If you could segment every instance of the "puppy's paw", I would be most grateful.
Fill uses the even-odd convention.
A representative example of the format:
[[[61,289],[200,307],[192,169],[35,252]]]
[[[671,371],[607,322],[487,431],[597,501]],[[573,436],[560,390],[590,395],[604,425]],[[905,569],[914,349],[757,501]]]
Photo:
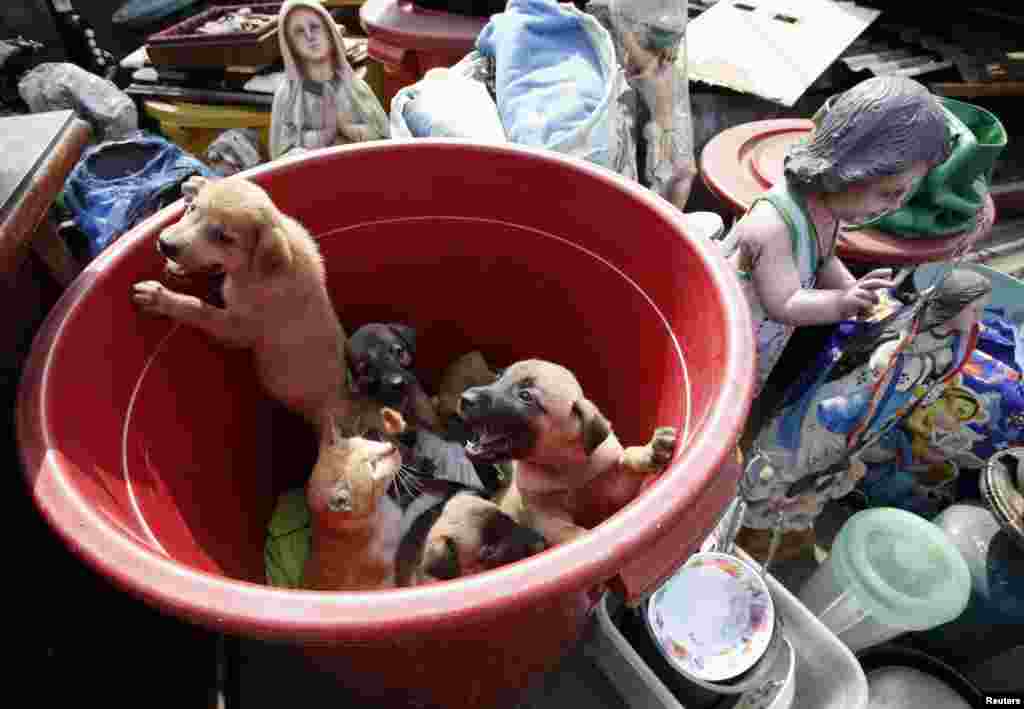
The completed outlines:
[[[677,438],[677,434],[676,429],[669,427],[659,427],[655,431],[648,445],[650,448],[650,459],[651,465],[659,469],[663,469],[670,462],[675,449]]]
[[[675,448],[677,434],[675,429],[670,427],[663,427],[655,430],[651,440],[644,446],[633,446],[625,449],[623,453],[622,464],[625,468],[639,474],[653,474],[660,473],[670,461]]]
[[[131,296],[132,301],[144,312],[151,314],[163,314],[164,305],[167,299],[167,289],[160,283],[156,281],[144,281],[133,284]]]

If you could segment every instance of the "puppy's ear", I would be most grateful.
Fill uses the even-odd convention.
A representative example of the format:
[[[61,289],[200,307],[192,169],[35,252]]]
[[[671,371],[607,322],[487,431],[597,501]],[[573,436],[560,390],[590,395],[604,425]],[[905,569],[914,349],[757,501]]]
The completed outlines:
[[[402,341],[410,355],[414,355],[416,348],[416,332],[412,327],[399,323],[387,323],[387,327],[392,331],[392,333]],[[409,366],[411,362],[402,364],[404,366]]]
[[[181,192],[186,204],[191,203],[198,193],[207,183],[208,179],[199,175],[194,175],[185,181],[181,187]]]
[[[385,407],[381,409],[381,414],[383,433],[389,436],[396,436],[402,433],[406,430],[406,423],[401,413],[394,409],[389,407]]]
[[[607,439],[611,432],[611,425],[592,402],[584,398],[580,398],[573,403],[571,413],[579,419],[584,449],[587,455],[591,455],[596,448]]]
[[[265,218],[261,220],[262,224],[251,237],[249,266],[251,270],[265,277],[271,276],[283,269],[290,264],[293,256],[285,231],[278,219],[272,214],[264,211]]]
[[[424,572],[435,578],[443,580],[451,580],[457,578],[461,575],[457,547],[454,541],[449,536],[444,536],[425,547],[422,567]]]

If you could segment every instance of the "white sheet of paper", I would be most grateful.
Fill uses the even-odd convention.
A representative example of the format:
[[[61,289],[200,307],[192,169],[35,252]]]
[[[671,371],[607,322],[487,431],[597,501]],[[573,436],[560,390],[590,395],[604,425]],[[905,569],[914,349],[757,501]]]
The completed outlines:
[[[749,93],[791,107],[808,88],[879,15],[881,11],[860,6],[852,2],[836,2],[832,0],[721,0],[688,24],[685,58],[690,79]]]

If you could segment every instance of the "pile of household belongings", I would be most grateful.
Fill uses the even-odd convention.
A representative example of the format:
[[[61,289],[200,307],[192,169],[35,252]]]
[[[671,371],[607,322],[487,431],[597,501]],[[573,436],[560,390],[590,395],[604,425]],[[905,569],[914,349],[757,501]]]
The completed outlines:
[[[417,83],[402,88],[392,100],[390,117],[392,137],[458,137],[493,143],[508,142],[549,149],[608,168],[632,180],[638,180],[637,142],[637,92],[628,84],[612,34],[596,15],[553,0],[509,0],[504,12],[492,16],[477,38],[476,49],[450,69],[432,69]],[[692,164],[692,141],[685,141]],[[686,133],[691,132],[687,115]]]

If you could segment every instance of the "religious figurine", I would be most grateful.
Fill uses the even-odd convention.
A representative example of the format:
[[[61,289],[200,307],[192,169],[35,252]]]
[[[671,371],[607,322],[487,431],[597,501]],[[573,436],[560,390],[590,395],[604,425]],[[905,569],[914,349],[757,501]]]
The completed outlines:
[[[828,500],[848,494],[865,471],[874,449],[894,426],[906,420],[921,405],[927,406],[941,395],[944,384],[959,372],[974,350],[982,314],[992,289],[987,277],[967,269],[952,269],[935,288],[926,290],[917,301],[846,341],[824,369],[807,385],[797,385],[797,391],[763,427],[755,443],[765,465],[748,471],[744,527],[768,531],[779,525],[785,530],[810,530]]]
[[[690,104],[683,46],[686,17],[685,4],[674,0],[591,0],[586,10],[597,17],[613,36],[619,61],[623,67],[628,84],[638,95],[643,106],[636,106],[637,133],[643,137],[646,145],[642,158],[641,182],[682,210],[688,200],[694,178],[697,173],[694,151]]]
[[[784,179],[758,199],[722,242],[724,249],[743,280],[754,323],[757,352],[757,392],[761,390],[796,326],[829,324],[852,318],[879,302],[878,290],[894,287],[888,269],[878,269],[857,280],[834,253],[840,225],[866,222],[899,208],[920,179],[949,156],[952,145],[942,104],[921,84],[903,77],[876,77],[862,82],[830,101],[816,116],[810,140],[791,147],[784,161]]]
[[[294,150],[307,150],[389,137],[388,118],[369,86],[357,76],[348,62],[340,30],[322,4],[309,0],[287,0],[279,10],[279,38],[286,76],[275,94],[272,109],[270,140],[271,159],[276,159]]]

